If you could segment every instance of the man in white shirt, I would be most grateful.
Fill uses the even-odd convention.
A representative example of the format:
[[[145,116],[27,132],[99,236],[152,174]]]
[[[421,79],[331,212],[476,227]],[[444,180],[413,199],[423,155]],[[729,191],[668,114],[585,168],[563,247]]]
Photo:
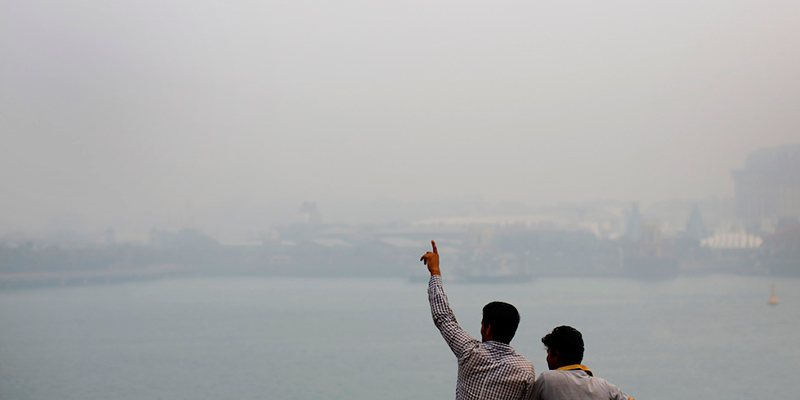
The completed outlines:
[[[542,341],[547,348],[547,360],[549,371],[542,372],[534,383],[533,400],[572,400],[576,399],[589,400],[633,400],[616,386],[601,378],[594,377],[592,372],[581,364],[584,351],[584,344],[581,333],[573,327],[567,326],[559,326],[543,337]]]

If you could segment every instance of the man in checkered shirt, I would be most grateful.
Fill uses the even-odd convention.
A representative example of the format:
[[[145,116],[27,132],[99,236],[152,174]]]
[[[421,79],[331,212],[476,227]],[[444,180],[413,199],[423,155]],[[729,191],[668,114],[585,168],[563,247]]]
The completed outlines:
[[[438,251],[434,241],[432,241],[433,252],[428,252],[420,258],[427,266],[431,275],[428,292],[432,315],[435,324],[458,360],[458,375],[456,391],[456,400],[484,400],[529,399],[532,394],[535,374],[533,364],[528,360],[515,352],[509,344],[515,333],[519,323],[519,314],[515,307],[507,303],[493,302],[486,305],[483,309],[483,319],[481,323],[481,341],[474,339],[459,326],[442,287]]]

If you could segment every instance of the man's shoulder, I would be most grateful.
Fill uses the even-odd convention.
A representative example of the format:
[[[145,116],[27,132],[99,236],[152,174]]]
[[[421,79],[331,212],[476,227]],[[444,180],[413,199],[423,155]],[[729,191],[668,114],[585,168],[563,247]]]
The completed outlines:
[[[535,385],[538,389],[538,392],[547,392],[552,393],[553,390],[560,392],[565,390],[569,393],[584,393],[588,391],[604,398],[606,393],[610,399],[628,399],[628,396],[623,393],[619,388],[610,382],[602,378],[596,377],[581,370],[548,370],[541,373],[536,380]]]
[[[513,362],[518,363],[527,366],[533,367],[533,363],[529,359],[519,354],[515,353],[510,357],[515,361]]]
[[[508,346],[508,352],[503,355],[502,359],[505,364],[512,368],[529,374],[534,375],[534,365],[530,360],[523,356],[517,353],[510,345],[505,345]]]
[[[477,341],[476,345],[463,361],[467,362],[467,358],[476,357],[486,361],[481,361],[507,366],[505,367],[534,375],[534,368],[533,363],[525,357],[515,352],[510,345],[492,341],[488,342],[481,342]]]
[[[547,370],[540,373],[538,380],[546,380],[550,381],[565,380],[569,379],[576,371],[551,370]],[[582,374],[586,374],[584,373],[581,371]]]
[[[557,385],[564,383],[574,382],[577,380],[589,378],[593,378],[592,376],[581,370],[547,370],[540,373],[536,381],[544,383],[545,382],[552,385]]]
[[[508,364],[513,365],[514,367],[529,373],[534,374],[534,366],[532,362],[523,356],[518,354],[514,354],[514,355],[508,358]]]

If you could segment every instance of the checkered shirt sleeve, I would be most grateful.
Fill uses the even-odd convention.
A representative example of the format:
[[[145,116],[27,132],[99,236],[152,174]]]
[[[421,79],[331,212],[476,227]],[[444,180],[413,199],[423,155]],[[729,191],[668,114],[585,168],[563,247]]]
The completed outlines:
[[[434,323],[458,360],[458,379],[456,391],[456,400],[484,400],[529,399],[532,394],[534,379],[534,369],[531,362],[516,353],[510,345],[494,341],[482,343],[472,337],[460,327],[450,307],[442,286],[441,276],[433,275],[429,282],[428,294]]]

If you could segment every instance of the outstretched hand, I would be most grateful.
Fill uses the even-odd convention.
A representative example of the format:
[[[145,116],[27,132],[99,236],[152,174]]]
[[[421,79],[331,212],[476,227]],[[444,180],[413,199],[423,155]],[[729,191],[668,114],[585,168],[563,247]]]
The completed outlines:
[[[439,264],[439,258],[438,251],[436,246],[435,241],[431,240],[432,247],[432,251],[426,252],[420,259],[427,267],[432,276],[435,275],[440,275]]]

